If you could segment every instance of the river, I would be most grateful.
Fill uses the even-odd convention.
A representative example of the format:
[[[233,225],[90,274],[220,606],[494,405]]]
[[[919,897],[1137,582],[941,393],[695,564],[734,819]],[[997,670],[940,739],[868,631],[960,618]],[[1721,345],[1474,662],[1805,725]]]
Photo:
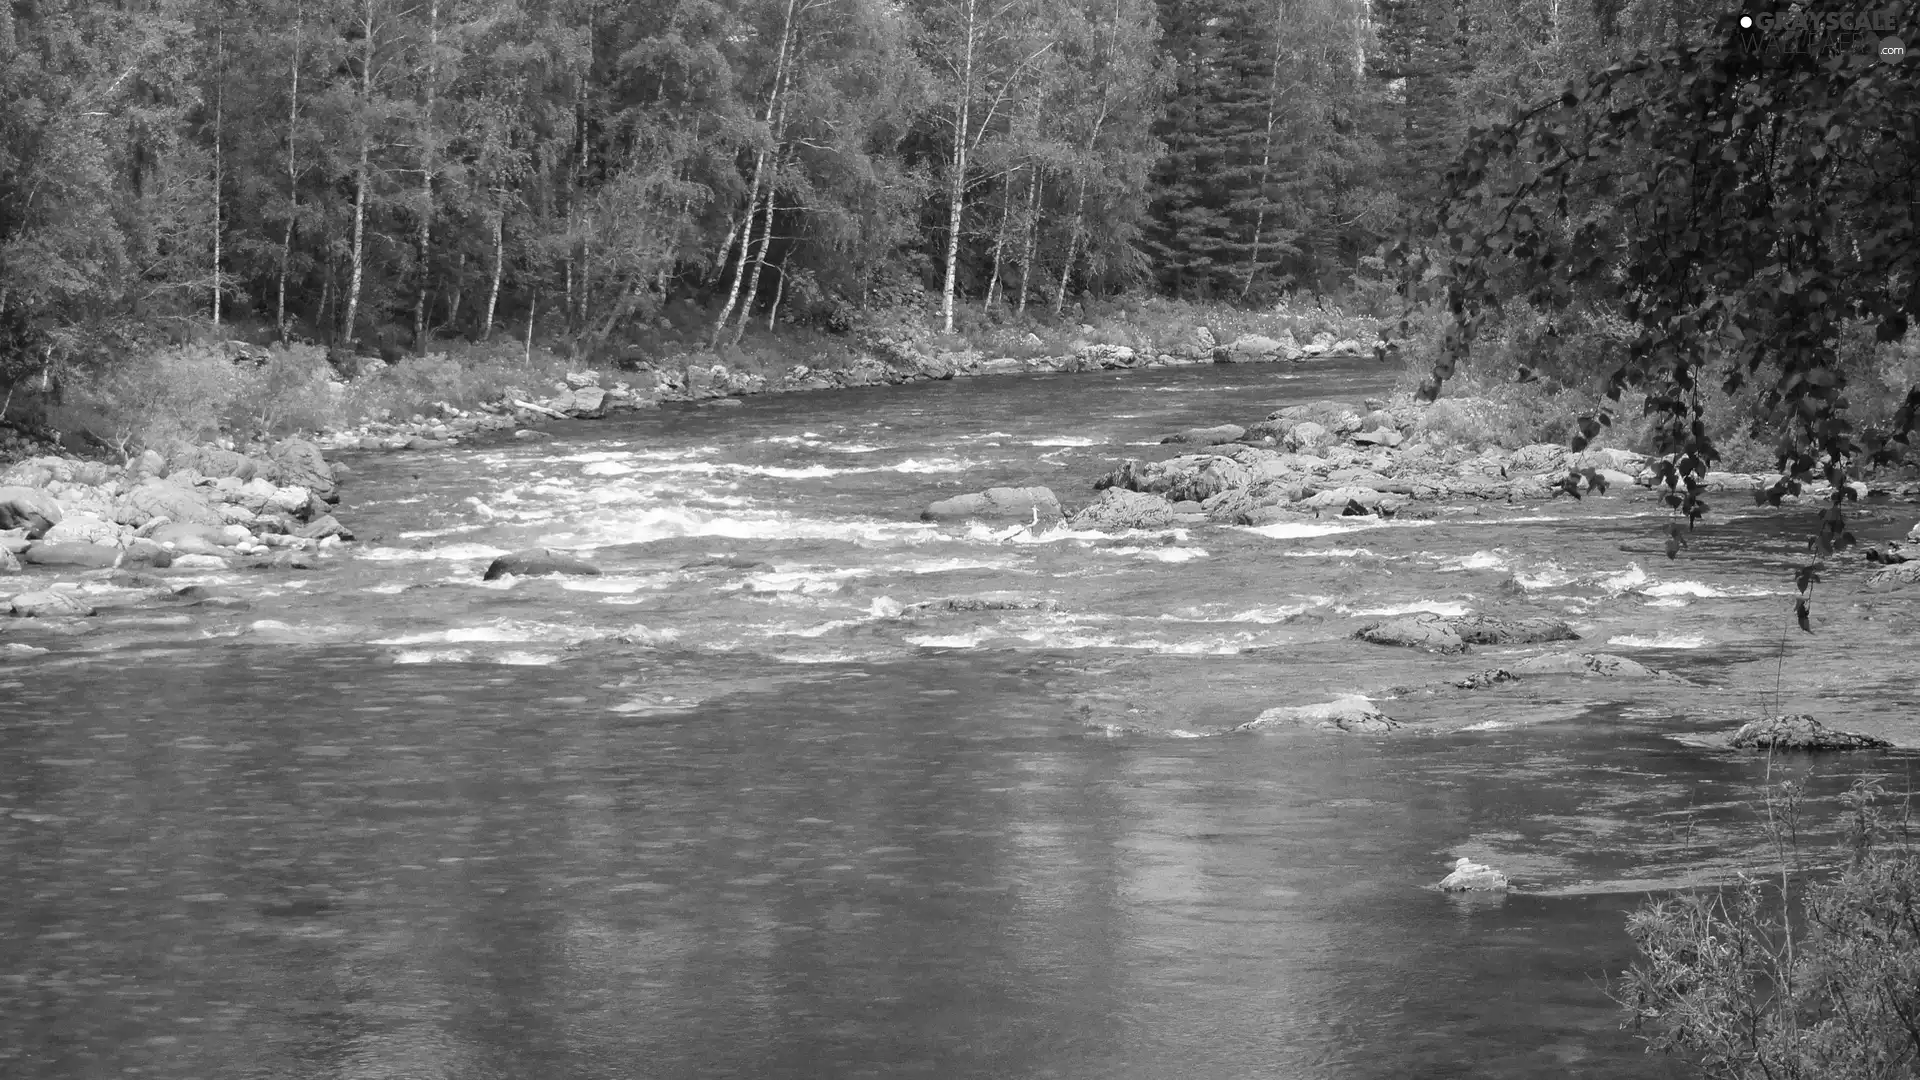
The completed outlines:
[[[428,455],[356,455],[340,514],[364,543],[311,576],[182,575],[250,607],[104,613],[79,635],[12,621],[0,638],[49,650],[0,662],[0,1076],[80,1078],[1177,1077],[1640,1077],[1678,1075],[1622,1030],[1606,987],[1633,958],[1623,922],[1649,891],[1716,883],[1768,862],[1755,802],[1769,775],[1807,778],[1812,857],[1851,779],[1880,773],[1907,787],[1908,752],[1768,763],[1689,742],[1763,711],[1800,711],[1916,747],[1916,620],[1900,595],[1867,593],[1848,570],[1817,587],[1814,636],[1791,629],[1791,561],[1812,515],[1722,501],[1678,561],[1660,553],[1666,511],[1642,491],[1541,505],[1455,508],[1431,520],[1359,518],[1117,536],[921,524],[927,501],[996,484],[1048,484],[1078,507],[1098,475],[1179,427],[1254,419],[1287,402],[1381,393],[1391,378],[1361,362],[1023,377],[749,398],[738,408],[677,407]],[[1350,641],[1370,616],[1418,610],[1566,617],[1583,634],[1578,649],[1630,656],[1690,682],[1547,677],[1470,693],[1435,686],[1542,646],[1441,657]],[[1199,737],[1275,706],[1318,702],[1365,692],[1407,728],[1378,738],[1297,730]],[[583,550],[604,577],[480,581],[491,556],[535,543]],[[1447,895],[1431,888],[1459,855],[1495,864],[1515,881],[1507,895]],[[1857,515],[1863,539],[1904,534],[1913,511],[1877,505]],[[952,596],[1006,601],[985,611],[911,607]]]

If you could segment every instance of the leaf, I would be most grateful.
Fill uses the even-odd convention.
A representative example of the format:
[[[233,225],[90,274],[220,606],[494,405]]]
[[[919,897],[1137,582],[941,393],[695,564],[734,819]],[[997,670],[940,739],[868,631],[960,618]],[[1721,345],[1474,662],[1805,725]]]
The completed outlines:
[[[1799,627],[1803,632],[1812,633],[1810,622],[1810,611],[1809,602],[1804,596],[1796,600],[1795,611],[1796,621]]]
[[[1678,554],[1684,543],[1677,534],[1668,536],[1665,545],[1665,552],[1667,557],[1671,560],[1676,559]]]
[[[1796,590],[1802,593],[1808,592],[1812,584],[1821,580],[1817,573],[1817,564],[1811,564],[1798,569],[1795,576]]]

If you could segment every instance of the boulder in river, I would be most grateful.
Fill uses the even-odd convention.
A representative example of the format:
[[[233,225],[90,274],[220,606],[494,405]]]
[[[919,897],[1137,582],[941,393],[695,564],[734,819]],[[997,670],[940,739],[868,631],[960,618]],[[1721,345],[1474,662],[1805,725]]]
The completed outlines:
[[[1509,887],[1509,881],[1505,874],[1487,865],[1475,863],[1463,856],[1454,863],[1452,872],[1438,884],[1442,891],[1506,891]]]
[[[1058,499],[1049,488],[1036,486],[1023,488],[997,487],[978,493],[971,493],[937,501],[929,505],[921,516],[923,520],[938,522],[954,522],[970,520],[1024,524],[1037,522],[1042,527],[1060,522],[1063,516]]]
[[[45,533],[41,539],[48,543],[112,544],[118,542],[129,530],[96,514],[83,512],[69,513]]]
[[[1108,488],[1100,493],[1095,502],[1076,513],[1069,522],[1070,527],[1077,530],[1119,531],[1133,529],[1156,529],[1170,527],[1174,522],[1174,508],[1167,500],[1159,496],[1118,488]]]
[[[1871,587],[1891,587],[1920,583],[1920,561],[1902,561],[1879,570],[1868,577],[1867,584]]]
[[[269,452],[274,482],[282,486],[295,486],[305,488],[321,499],[332,502],[336,493],[337,482],[332,469],[317,446],[304,440],[290,439],[274,445]]]
[[[31,565],[95,569],[112,567],[118,564],[122,553],[117,547],[81,542],[64,542],[58,543],[36,542],[22,554],[21,561]]]
[[[115,505],[115,520],[122,524],[138,527],[146,524],[155,518],[166,518],[173,522],[184,522],[219,527],[225,525],[225,519],[196,489],[182,486],[171,481],[149,480],[128,492]]]
[[[1236,442],[1246,435],[1246,429],[1238,425],[1228,423],[1210,427],[1192,428],[1163,437],[1160,441],[1163,444],[1186,444],[1206,446]]]
[[[1674,678],[1633,660],[1613,654],[1599,653],[1550,653],[1525,659],[1509,666],[1510,673],[1518,675],[1568,674],[1623,678]]]
[[[1448,654],[1466,652],[1467,644],[1454,629],[1450,621],[1435,615],[1425,615],[1394,617],[1361,628],[1354,636],[1360,640],[1375,644],[1414,648]]]
[[[19,573],[21,565],[17,557],[10,548],[0,546],[0,574],[6,574]]]
[[[1368,734],[1381,734],[1400,728],[1400,723],[1377,710],[1368,698],[1357,695],[1343,695],[1330,702],[1301,706],[1283,706],[1266,710],[1253,720],[1231,729],[1236,732],[1255,732],[1290,727],[1307,727],[1321,730]]]
[[[1472,645],[1509,645],[1553,642],[1579,639],[1579,635],[1565,622],[1551,617],[1534,617],[1519,619],[1505,619],[1480,616],[1465,616],[1452,620],[1453,628],[1463,641]]]
[[[484,573],[483,580],[491,581],[509,575],[520,577],[551,575],[599,576],[601,572],[599,568],[572,554],[547,548],[534,548],[502,555],[493,560]]]
[[[1169,502],[1190,501],[1202,502],[1221,491],[1248,486],[1255,479],[1252,469],[1234,458],[1223,455],[1192,454],[1157,462],[1130,459],[1094,484],[1096,491],[1115,487],[1164,496]]]
[[[60,589],[46,589],[15,595],[10,602],[10,613],[17,617],[83,616],[93,615],[94,611],[77,592]]]
[[[1748,722],[1740,727],[1729,740],[1732,747],[1743,749],[1766,749],[1800,751],[1833,751],[1884,748],[1891,746],[1890,741],[1873,736],[1829,728],[1807,713],[1771,716]]]
[[[56,500],[44,490],[27,486],[0,487],[0,530],[24,528],[28,539],[38,539],[62,519],[63,514]]]

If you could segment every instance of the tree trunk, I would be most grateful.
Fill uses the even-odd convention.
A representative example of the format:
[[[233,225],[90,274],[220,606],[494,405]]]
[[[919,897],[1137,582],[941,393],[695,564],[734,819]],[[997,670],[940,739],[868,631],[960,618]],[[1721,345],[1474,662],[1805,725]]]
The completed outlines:
[[[717,347],[737,304],[753,237],[752,223],[756,206],[760,196],[769,151],[762,149],[756,154],[755,165],[739,259],[735,264],[728,299],[715,324],[710,340],[710,347]],[[782,34],[778,49],[773,83],[762,121],[771,131],[773,119],[777,114],[786,77],[788,56],[793,34],[796,0],[788,0]]]
[[[363,280],[365,219],[370,181],[370,133],[367,128],[371,107],[371,81],[374,57],[374,29],[373,0],[364,0],[362,26],[365,41],[361,78],[361,129],[359,136],[349,292],[345,325],[348,342],[355,341],[359,296]]]
[[[779,308],[784,295],[784,287],[786,282],[785,263],[785,257],[776,269],[778,277],[775,293],[770,310],[768,322],[768,330],[771,334],[775,329]]]
[[[523,355],[523,362],[530,367],[531,355],[531,346],[537,309],[538,293],[536,289],[531,296]]]
[[[414,317],[415,354],[425,354],[428,334],[427,321],[428,296],[431,284],[430,256],[431,228],[434,211],[433,183],[436,171],[435,111],[437,98],[438,0],[429,0],[429,30],[426,75],[424,120],[425,130],[422,134],[422,157],[421,204],[416,242],[417,248],[417,282]]]
[[[1281,51],[1276,41],[1270,75],[1269,96],[1263,153],[1259,175],[1260,201],[1254,226],[1247,273],[1240,297],[1244,304],[1259,273],[1259,254],[1267,206],[1266,188],[1270,179],[1271,161],[1278,110],[1279,85],[1281,70]]]
[[[1078,245],[1083,232],[1084,206],[1088,183],[1084,169],[1077,188],[1075,208],[1053,309],[1055,319],[1061,316],[1070,277],[1076,257]]]
[[[446,312],[446,318],[440,326],[444,329],[451,328],[457,334],[459,311],[463,300],[464,288],[464,275],[467,262],[467,253],[463,251],[459,253],[453,291]]]
[[[1024,239],[1024,248],[1021,261],[1020,294],[1017,304],[1017,314],[1024,317],[1028,299],[1030,271],[1035,254],[1038,226],[1038,210],[1042,185],[1037,165],[1029,176],[1027,215],[1023,223]]]
[[[957,263],[964,207],[965,177],[968,161],[968,142],[976,28],[976,0],[966,0],[965,38],[955,123],[953,148],[950,157],[948,232],[945,260],[942,306],[943,332],[952,333],[957,277]]]
[[[287,162],[289,201],[279,268],[276,310],[276,325],[281,343],[286,344],[290,338],[286,307],[287,280],[289,276],[291,244],[298,211],[298,174],[296,166],[297,125],[299,112],[299,81],[303,24],[303,7],[297,2],[294,46],[290,68],[290,93]]]
[[[214,104],[214,148],[213,211],[213,247],[212,324],[217,328],[221,325],[222,305],[221,283],[222,241],[223,132],[224,56],[224,21],[216,30],[216,62]]]
[[[1009,222],[1012,212],[1012,185],[1009,181],[1004,187],[1002,210],[993,248],[992,267],[988,287],[985,294],[984,307],[991,310],[1000,284]]]
[[[486,316],[482,338],[483,342],[490,340],[494,326],[494,322],[503,273],[504,253],[504,208],[496,212],[494,225],[495,257],[490,289],[486,309]]]

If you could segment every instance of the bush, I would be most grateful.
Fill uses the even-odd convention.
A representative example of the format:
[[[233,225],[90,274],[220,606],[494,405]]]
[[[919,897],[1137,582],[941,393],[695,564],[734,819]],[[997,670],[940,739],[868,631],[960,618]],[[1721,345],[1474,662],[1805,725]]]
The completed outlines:
[[[241,389],[242,379],[223,350],[197,344],[159,350],[137,359],[124,361],[102,371],[85,371],[71,379],[59,404],[48,408],[47,423],[58,431],[80,433],[128,460],[143,447],[161,450],[214,437],[221,430],[222,420]]]
[[[1874,805],[1885,795],[1876,783],[1861,780],[1846,797],[1848,858],[1839,873],[1801,889],[1796,885],[1798,788],[1787,784],[1769,802],[1769,833],[1780,861],[1776,885],[1745,877],[1739,887],[1652,902],[1631,917],[1628,929],[1645,960],[1626,975],[1617,998],[1651,1048],[1679,1056],[1717,1080],[1896,1080],[1920,1073],[1920,865],[1906,815],[1889,824]]]

